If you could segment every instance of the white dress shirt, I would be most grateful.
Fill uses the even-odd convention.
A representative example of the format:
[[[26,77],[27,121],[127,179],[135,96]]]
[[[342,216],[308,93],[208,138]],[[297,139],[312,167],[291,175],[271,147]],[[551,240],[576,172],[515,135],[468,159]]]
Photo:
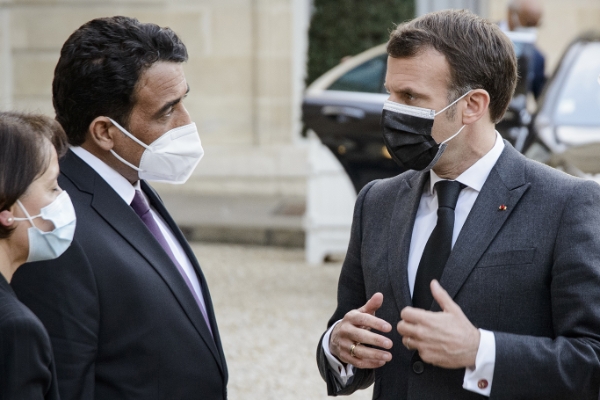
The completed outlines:
[[[133,185],[124,177],[90,152],[79,146],[74,146],[69,148],[80,158],[100,175],[125,202],[129,207],[135,195],[135,190],[139,190],[150,207],[150,212],[160,229],[176,259],[184,271],[204,309],[206,312],[206,307],[197,275],[190,261],[182,247],[167,224],[159,214],[154,210],[145,194],[141,189],[139,180]]]
[[[452,242],[453,246],[484,184],[502,152],[505,146],[500,134],[496,131],[496,140],[493,149],[455,179],[466,186],[460,193],[455,210],[455,219]],[[425,185],[420,201],[416,216],[411,239],[408,261],[408,277],[410,292],[412,297],[418,266],[426,244],[437,222],[438,197],[433,185],[442,179],[431,169],[429,184]],[[490,397],[496,354],[494,333],[479,328],[481,336],[474,369],[466,369],[462,388]],[[345,367],[336,357],[331,354],[329,347],[330,336],[333,328],[341,321],[337,321],[327,332],[323,339],[323,349],[338,381],[345,386],[350,378],[354,375],[354,366],[349,364]],[[487,380],[488,384],[486,388],[480,389],[477,384],[481,380]]]

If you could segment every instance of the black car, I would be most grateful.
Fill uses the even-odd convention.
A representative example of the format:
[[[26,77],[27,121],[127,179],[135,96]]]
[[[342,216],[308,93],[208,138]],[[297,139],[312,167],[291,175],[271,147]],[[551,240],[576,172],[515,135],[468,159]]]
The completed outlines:
[[[563,170],[573,175],[596,179],[600,171],[600,85],[598,81],[600,70],[600,33],[588,33],[573,41],[564,54],[553,75],[546,86],[539,103],[538,110],[534,116],[531,128],[531,143],[525,154],[532,158]]]
[[[341,63],[323,75],[307,88],[303,103],[303,121],[305,126],[313,130],[324,144],[333,152],[349,176],[357,192],[371,180],[390,177],[403,172],[391,158],[383,142],[380,123],[383,104],[388,97],[384,85],[387,63],[386,43],[366,51]],[[528,128],[531,118],[526,107],[526,84],[520,81],[515,95],[508,110],[503,119],[497,126],[498,131],[519,150],[523,149],[529,134]],[[523,56],[528,44],[516,42],[515,47],[518,58],[520,71],[527,71],[527,58]],[[528,74],[521,72],[521,77]]]

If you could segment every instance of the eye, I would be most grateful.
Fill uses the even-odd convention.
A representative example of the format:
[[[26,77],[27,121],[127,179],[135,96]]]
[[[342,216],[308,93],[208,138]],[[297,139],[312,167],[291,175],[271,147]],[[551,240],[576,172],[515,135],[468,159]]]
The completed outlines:
[[[163,115],[164,118],[169,117],[173,114],[174,108],[172,107],[168,109]]]

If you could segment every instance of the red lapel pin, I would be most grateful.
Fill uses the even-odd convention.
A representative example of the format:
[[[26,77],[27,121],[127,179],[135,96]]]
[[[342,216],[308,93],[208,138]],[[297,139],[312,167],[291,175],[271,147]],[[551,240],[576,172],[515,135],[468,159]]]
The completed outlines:
[[[499,210],[501,211],[505,211],[507,210],[507,206],[503,204],[499,206]]]

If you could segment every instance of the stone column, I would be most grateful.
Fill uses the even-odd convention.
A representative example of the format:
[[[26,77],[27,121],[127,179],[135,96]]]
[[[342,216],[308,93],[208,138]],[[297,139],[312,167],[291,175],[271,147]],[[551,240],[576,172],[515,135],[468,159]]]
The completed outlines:
[[[292,94],[291,101],[292,101],[291,128],[292,141],[296,143],[306,140],[301,137],[302,123],[302,112],[301,107],[305,86],[306,71],[308,51],[308,31],[310,23],[312,0],[292,0],[293,27],[292,42]]]
[[[12,49],[10,37],[10,12],[9,0],[0,0],[0,110],[7,110],[12,108],[13,99],[12,98],[13,87],[12,60]]]

